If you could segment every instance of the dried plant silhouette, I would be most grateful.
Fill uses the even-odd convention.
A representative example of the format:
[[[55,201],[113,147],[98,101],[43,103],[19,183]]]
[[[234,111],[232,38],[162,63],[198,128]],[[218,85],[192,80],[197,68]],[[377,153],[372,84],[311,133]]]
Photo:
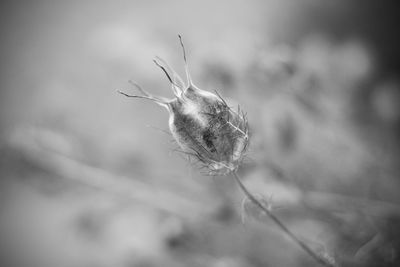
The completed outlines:
[[[198,160],[209,175],[232,175],[247,199],[260,209],[293,241],[312,258],[323,266],[336,266],[333,260],[318,254],[286,227],[284,223],[267,207],[248,190],[239,177],[237,171],[243,160],[249,144],[249,128],[245,113],[239,108],[235,112],[217,92],[213,93],[201,89],[194,85],[190,75],[185,48],[180,34],[179,38],[183,53],[186,76],[186,84],[182,79],[163,59],[156,57],[154,62],[165,74],[171,85],[175,98],[169,99],[159,96],[154,96],[142,88],[135,82],[129,81],[133,86],[137,88],[141,95],[131,95],[118,90],[118,92],[127,97],[147,99],[166,108],[169,113],[169,128],[176,142],[186,154]]]

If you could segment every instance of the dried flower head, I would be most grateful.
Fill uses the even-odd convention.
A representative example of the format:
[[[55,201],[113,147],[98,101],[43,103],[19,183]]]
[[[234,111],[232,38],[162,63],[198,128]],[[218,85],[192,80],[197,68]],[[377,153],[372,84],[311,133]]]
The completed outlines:
[[[248,125],[245,115],[239,108],[236,112],[230,108],[222,97],[217,92],[213,93],[200,89],[193,84],[188,68],[185,49],[181,36],[179,36],[180,42],[183,52],[187,81],[186,85],[177,73],[162,59],[158,57],[154,58],[154,63],[164,71],[171,85],[175,98],[169,99],[154,96],[141,88],[138,84],[131,82],[143,95],[131,95],[121,92],[124,96],[148,99],[166,108],[169,112],[169,128],[174,138],[185,153],[193,156],[201,162],[211,175],[226,174],[236,170],[242,161],[249,142]]]

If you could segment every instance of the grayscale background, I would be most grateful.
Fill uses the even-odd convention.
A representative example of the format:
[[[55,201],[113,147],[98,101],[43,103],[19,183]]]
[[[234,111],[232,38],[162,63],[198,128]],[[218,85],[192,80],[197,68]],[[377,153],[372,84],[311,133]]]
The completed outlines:
[[[151,60],[160,55],[184,76],[182,52],[177,35],[182,34],[186,46],[190,68],[195,84],[204,90],[216,90],[233,106],[239,104],[247,113],[251,131],[250,148],[240,172],[244,182],[256,196],[272,206],[273,212],[302,240],[321,256],[341,266],[400,266],[400,177],[399,173],[400,99],[398,17],[395,1],[262,0],[137,1],[1,1],[0,10],[0,265],[10,267],[121,267],[190,266],[197,267],[318,266],[251,203],[243,203],[244,197],[231,176],[206,177],[180,152],[168,132],[168,113],[150,101],[128,98],[116,93],[117,88],[133,95],[134,89],[127,81],[133,79],[153,94],[172,97],[168,80]]]

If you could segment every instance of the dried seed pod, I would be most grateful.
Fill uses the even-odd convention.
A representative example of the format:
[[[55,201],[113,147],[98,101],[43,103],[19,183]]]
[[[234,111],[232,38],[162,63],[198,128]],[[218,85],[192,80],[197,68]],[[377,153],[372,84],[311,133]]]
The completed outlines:
[[[239,108],[236,112],[230,108],[222,97],[217,92],[213,93],[200,89],[193,84],[188,68],[185,49],[182,40],[181,36],[179,36],[180,41],[183,51],[187,81],[186,85],[179,76],[165,61],[158,57],[154,60],[155,64],[163,70],[171,84],[175,97],[171,99],[153,96],[144,90],[138,85],[132,82],[143,95],[130,95],[120,92],[124,95],[130,97],[137,97],[151,100],[166,108],[169,112],[169,128],[174,138],[185,153],[193,156],[201,162],[211,175],[226,174],[236,170],[242,161],[249,142],[248,125],[245,115]]]

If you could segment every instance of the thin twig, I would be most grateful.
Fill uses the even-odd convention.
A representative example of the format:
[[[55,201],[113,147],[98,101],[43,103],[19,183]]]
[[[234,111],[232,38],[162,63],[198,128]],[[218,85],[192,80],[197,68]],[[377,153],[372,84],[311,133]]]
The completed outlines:
[[[283,231],[296,243],[310,256],[319,263],[325,266],[331,267],[335,267],[335,265],[327,261],[319,256],[293,233],[267,208],[258,200],[254,196],[252,193],[250,193],[241,180],[236,172],[232,172],[233,175],[239,186],[246,196],[249,199],[257,206],[267,215],[268,215],[271,220]]]

